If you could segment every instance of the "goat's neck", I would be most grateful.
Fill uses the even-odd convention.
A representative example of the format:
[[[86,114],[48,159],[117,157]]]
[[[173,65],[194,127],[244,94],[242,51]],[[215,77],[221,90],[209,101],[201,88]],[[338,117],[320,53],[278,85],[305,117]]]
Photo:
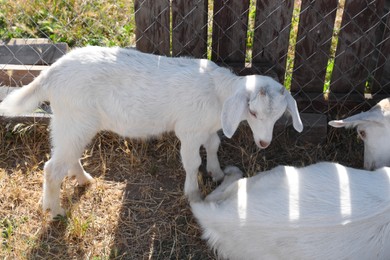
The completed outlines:
[[[242,81],[242,77],[240,77],[236,75],[228,70],[224,68],[222,69],[220,73],[218,73],[217,77],[214,78],[214,82],[217,94],[221,102],[222,103],[236,92],[239,88],[244,86],[245,85],[239,83]]]

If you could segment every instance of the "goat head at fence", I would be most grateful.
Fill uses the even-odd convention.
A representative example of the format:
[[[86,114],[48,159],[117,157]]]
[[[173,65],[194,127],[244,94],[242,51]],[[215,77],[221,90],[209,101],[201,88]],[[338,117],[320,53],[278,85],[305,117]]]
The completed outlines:
[[[383,166],[390,166],[390,157],[388,156],[390,153],[390,140],[389,136],[390,130],[390,98],[382,100],[368,111],[358,114],[342,120],[335,120],[328,123],[334,127],[356,127],[358,135],[364,142],[364,168],[369,169],[379,168]]]

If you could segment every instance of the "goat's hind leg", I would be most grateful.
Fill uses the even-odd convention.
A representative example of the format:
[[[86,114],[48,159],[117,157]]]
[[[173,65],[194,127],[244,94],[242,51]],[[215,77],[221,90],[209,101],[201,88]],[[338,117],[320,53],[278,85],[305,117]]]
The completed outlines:
[[[66,157],[60,156],[61,153],[57,152],[53,152],[52,158],[45,164],[44,172],[43,196],[42,201],[44,210],[50,210],[51,214],[53,218],[59,215],[65,216],[65,210],[61,206],[60,198],[61,196],[61,184],[65,176],[69,175],[76,176],[77,181],[80,185],[84,185],[90,183],[93,179],[89,174],[84,171],[79,161],[77,160],[78,158],[74,157],[74,160],[69,160],[70,157]],[[73,162],[76,161],[77,163]]]
[[[84,149],[95,133],[94,131],[83,130],[81,123],[76,127],[72,127],[71,121],[63,119],[59,122],[56,118],[52,118],[52,143],[53,147],[52,154],[52,158],[45,164],[44,171],[44,179],[42,203],[44,210],[50,210],[52,217],[59,215],[64,215],[65,211],[60,205],[61,183],[65,176],[70,175],[75,175],[80,184],[85,184],[91,181],[92,177],[84,171],[79,161],[79,159]]]

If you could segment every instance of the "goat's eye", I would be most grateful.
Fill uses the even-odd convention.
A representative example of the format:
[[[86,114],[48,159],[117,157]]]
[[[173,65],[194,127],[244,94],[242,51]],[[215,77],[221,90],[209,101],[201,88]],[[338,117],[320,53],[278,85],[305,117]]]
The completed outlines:
[[[257,118],[257,114],[254,112],[250,110],[249,109],[250,114],[255,118]]]
[[[366,137],[366,132],[364,130],[360,130],[359,129],[358,134],[361,139],[365,139]]]

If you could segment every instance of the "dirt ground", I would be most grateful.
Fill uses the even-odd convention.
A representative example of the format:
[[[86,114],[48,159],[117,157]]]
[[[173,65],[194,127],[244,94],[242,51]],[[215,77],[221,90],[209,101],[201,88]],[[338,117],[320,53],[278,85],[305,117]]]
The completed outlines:
[[[42,193],[43,165],[50,155],[49,135],[47,125],[37,124],[4,124],[0,126],[0,226],[1,232],[0,259],[203,259],[216,259],[215,255],[201,238],[201,232],[183,196],[184,172],[180,160],[178,139],[172,134],[146,141],[125,139],[111,133],[103,133],[98,135],[87,148],[82,160],[84,167],[96,179],[95,183],[88,187],[78,187],[73,179],[66,179],[63,184],[62,202],[67,211],[67,217],[52,222],[48,213],[41,211],[40,198]],[[253,141],[251,131],[244,124],[231,140],[223,139],[219,153],[222,167],[235,164],[249,176],[281,164],[286,165],[302,166],[321,161],[336,161],[348,166],[362,167],[363,143],[357,139],[354,130],[328,129],[328,138],[321,144],[304,144],[296,141],[296,135],[289,130],[277,134],[270,147],[265,150],[258,150]],[[205,195],[217,185],[207,178],[200,175],[201,187]]]

